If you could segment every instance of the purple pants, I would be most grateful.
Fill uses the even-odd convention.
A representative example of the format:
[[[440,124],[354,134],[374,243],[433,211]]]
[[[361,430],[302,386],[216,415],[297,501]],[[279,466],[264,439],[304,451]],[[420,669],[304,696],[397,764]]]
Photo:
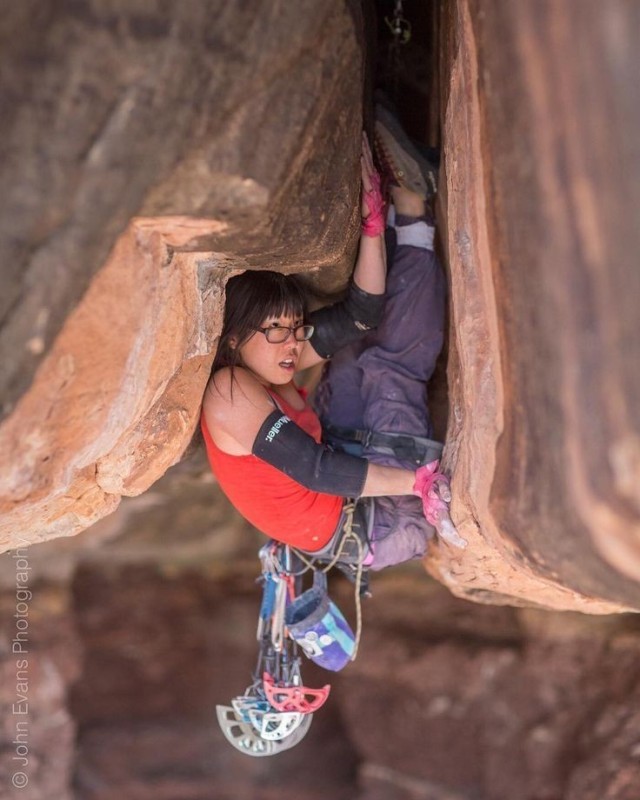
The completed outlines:
[[[444,327],[445,283],[443,273],[432,248],[433,228],[414,218],[397,216],[395,229],[388,229],[387,246],[389,263],[384,316],[381,325],[361,340],[338,351],[330,362],[317,395],[322,419],[336,426],[379,432],[400,433],[429,438],[433,435],[427,402],[427,383],[432,374],[443,343]],[[375,497],[372,539],[374,557],[370,568],[379,569],[423,556],[434,530],[424,517],[420,499],[411,496]],[[415,469],[414,463],[400,461],[396,457],[365,449],[361,453],[372,462]]]

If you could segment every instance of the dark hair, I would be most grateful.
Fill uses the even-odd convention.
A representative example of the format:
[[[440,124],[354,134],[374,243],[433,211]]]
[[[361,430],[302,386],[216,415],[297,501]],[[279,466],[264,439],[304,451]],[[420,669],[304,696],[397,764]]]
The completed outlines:
[[[307,310],[305,292],[298,279],[292,275],[286,275],[272,271],[247,271],[230,279],[226,286],[226,298],[223,327],[212,369],[212,374],[223,367],[228,366],[232,369],[240,362],[239,349],[262,324],[266,318],[284,315],[306,318]],[[234,336],[237,340],[236,348],[231,346],[231,340]]]

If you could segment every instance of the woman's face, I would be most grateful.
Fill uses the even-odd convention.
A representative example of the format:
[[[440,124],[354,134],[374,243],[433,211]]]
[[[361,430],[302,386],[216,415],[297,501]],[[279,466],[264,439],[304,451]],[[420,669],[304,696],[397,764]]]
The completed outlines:
[[[281,343],[270,343],[262,332],[256,331],[239,349],[241,364],[253,373],[263,384],[284,385],[291,381],[297,368],[297,364],[306,342],[297,341],[292,332],[286,341]],[[265,328],[282,326],[287,327],[296,327],[303,324],[303,316],[291,316],[284,314],[277,317],[269,317],[263,321],[260,327]]]

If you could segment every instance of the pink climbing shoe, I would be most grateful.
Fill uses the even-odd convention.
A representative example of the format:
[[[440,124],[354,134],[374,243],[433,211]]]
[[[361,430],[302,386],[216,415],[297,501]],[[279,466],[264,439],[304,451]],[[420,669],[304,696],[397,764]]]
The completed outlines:
[[[449,544],[457,548],[463,549],[467,547],[468,542],[458,534],[457,530],[450,517],[449,506],[451,499],[450,483],[447,476],[438,471],[439,461],[435,460],[417,470],[413,493],[422,499],[424,513],[428,522],[434,526],[440,538]]]
[[[375,111],[376,118],[374,144],[376,155],[384,176],[388,178],[392,185],[398,185],[419,195],[426,202],[436,194],[437,186],[437,168],[427,160],[409,138],[395,115],[381,103],[377,103]]]

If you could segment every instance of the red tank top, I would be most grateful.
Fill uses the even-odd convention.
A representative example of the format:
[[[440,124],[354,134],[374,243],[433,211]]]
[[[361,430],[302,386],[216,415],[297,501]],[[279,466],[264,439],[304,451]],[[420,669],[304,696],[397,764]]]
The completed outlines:
[[[238,511],[259,530],[274,539],[304,550],[315,551],[325,546],[335,532],[343,504],[343,498],[309,490],[277,469],[253,455],[234,455],[223,452],[213,441],[202,412],[201,425],[210,466],[223,491]],[[321,439],[321,426],[318,417],[307,404],[302,410],[295,409],[278,395],[270,392],[283,412],[319,443]]]

